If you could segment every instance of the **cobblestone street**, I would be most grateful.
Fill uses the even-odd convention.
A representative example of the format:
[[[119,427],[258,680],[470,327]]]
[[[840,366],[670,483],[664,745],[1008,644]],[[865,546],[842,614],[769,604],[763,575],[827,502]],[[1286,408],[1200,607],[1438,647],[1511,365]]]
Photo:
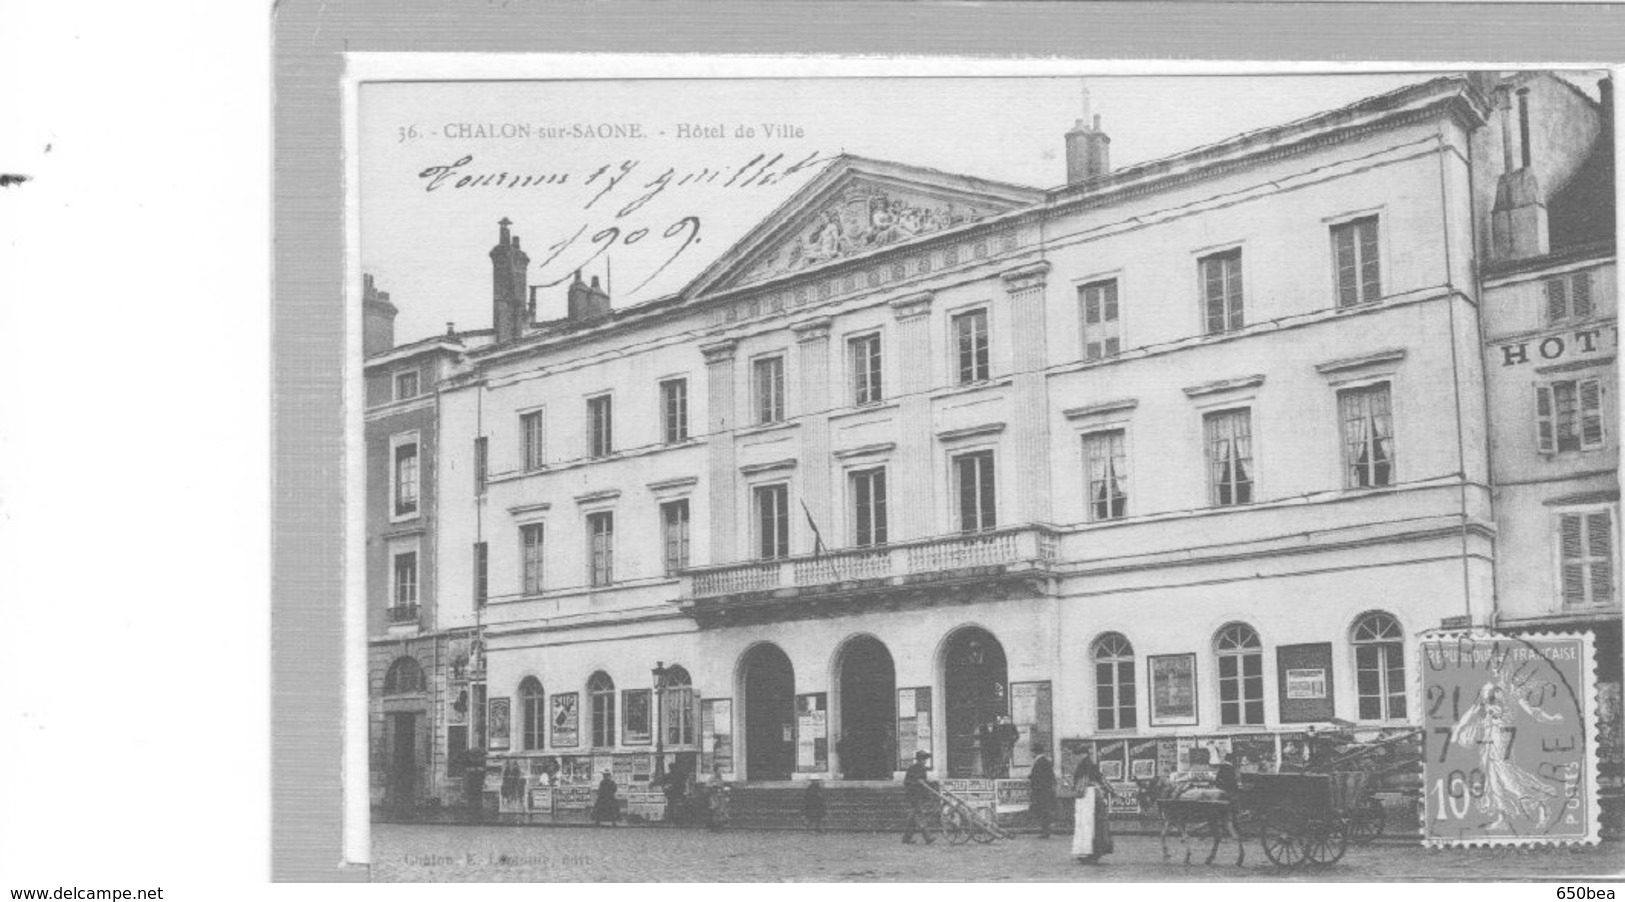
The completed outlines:
[[[1351,847],[1341,863],[1326,869],[1282,870],[1269,863],[1255,841],[1248,844],[1246,865],[1202,866],[1207,844],[1193,843],[1195,865],[1184,866],[1175,840],[1173,861],[1164,861],[1155,836],[1117,836],[1117,852],[1102,865],[1081,865],[1070,860],[1068,837],[1040,840],[1030,834],[990,845],[902,845],[894,834],[776,832],[711,834],[700,830],[665,828],[508,827],[431,826],[374,824],[374,881],[1009,881],[1352,881],[1413,878],[1460,880],[1521,876],[1553,880],[1566,876],[1618,874],[1625,870],[1625,850],[1618,842],[1574,851],[1426,850],[1410,842],[1389,841],[1366,847]],[[1234,861],[1234,846],[1220,849],[1219,861]]]

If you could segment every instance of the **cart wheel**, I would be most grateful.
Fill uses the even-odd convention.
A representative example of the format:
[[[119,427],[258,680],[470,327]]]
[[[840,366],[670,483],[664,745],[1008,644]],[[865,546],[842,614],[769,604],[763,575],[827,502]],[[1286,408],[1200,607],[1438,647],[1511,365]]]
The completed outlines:
[[[968,818],[964,812],[956,807],[949,806],[942,809],[941,822],[944,836],[952,845],[962,845],[969,840],[972,830]]]
[[[986,824],[981,823],[979,817],[971,822],[971,837],[977,842],[981,844],[991,844],[997,837],[993,830],[989,828]],[[986,816],[991,819],[994,816],[989,812]]]
[[[1303,825],[1294,819],[1282,818],[1265,818],[1262,826],[1261,843],[1266,857],[1277,866],[1292,868],[1302,865],[1307,859],[1307,845],[1303,838]]]
[[[1372,799],[1366,804],[1354,810],[1349,819],[1350,841],[1357,845],[1365,845],[1371,843],[1382,834],[1385,828],[1386,812],[1381,803]]]
[[[1341,821],[1328,821],[1314,824],[1308,833],[1305,852],[1308,861],[1317,866],[1329,866],[1337,863],[1346,853],[1348,845],[1348,832]]]

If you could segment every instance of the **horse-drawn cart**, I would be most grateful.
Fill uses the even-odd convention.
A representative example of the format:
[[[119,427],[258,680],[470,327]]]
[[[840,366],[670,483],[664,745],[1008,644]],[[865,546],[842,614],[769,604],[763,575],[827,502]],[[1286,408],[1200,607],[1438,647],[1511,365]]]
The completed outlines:
[[[1368,773],[1360,772],[1338,772],[1329,774],[1247,774],[1241,776],[1239,805],[1244,823],[1253,827],[1269,860],[1279,866],[1294,867],[1306,864],[1324,866],[1334,864],[1344,856],[1351,838],[1355,816],[1365,803]]]

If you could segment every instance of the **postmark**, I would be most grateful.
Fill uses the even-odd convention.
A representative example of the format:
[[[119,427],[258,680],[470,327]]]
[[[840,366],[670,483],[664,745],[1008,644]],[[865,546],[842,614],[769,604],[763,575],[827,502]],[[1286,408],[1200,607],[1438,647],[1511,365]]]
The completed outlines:
[[[1421,702],[1424,727],[1423,794],[1423,842],[1430,846],[1525,845],[1591,843],[1598,841],[1597,772],[1592,634],[1511,635],[1483,632],[1432,634],[1420,643]]]

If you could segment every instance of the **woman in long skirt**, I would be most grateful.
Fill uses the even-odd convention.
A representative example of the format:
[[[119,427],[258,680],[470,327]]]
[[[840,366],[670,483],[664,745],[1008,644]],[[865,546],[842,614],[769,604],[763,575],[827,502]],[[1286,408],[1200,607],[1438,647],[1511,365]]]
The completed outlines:
[[[1073,776],[1073,787],[1082,791],[1075,801],[1072,853],[1080,863],[1098,863],[1101,857],[1114,851],[1109,830],[1106,799],[1112,792],[1089,754],[1084,752]]]

